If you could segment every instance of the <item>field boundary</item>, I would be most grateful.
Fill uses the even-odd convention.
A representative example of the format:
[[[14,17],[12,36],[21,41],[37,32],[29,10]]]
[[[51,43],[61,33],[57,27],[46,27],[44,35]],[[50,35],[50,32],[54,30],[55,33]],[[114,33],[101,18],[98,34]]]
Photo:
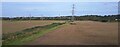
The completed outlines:
[[[27,33],[27,36],[24,35],[22,36],[22,34],[17,32],[17,33],[14,33],[18,35],[18,37],[14,35],[12,35],[12,39],[9,39],[9,37],[8,38],[6,38],[6,40],[3,41],[3,45],[21,45],[30,41],[32,41],[46,34],[47,33],[53,30],[58,29],[60,26],[63,25],[64,23],[53,23],[54,24],[46,25],[46,26],[42,26],[42,27],[33,27],[33,28],[30,28],[30,31],[32,29],[33,32],[32,33],[30,32],[31,34],[28,33],[29,32],[29,29],[26,29],[26,30],[22,30],[25,31],[25,33]],[[22,38],[21,37],[19,38],[19,36],[22,36]],[[8,35],[9,36],[12,34]],[[35,31],[34,29],[36,29]],[[28,32],[26,32],[28,30]],[[5,37],[5,36],[2,36]],[[32,34],[32,35],[31,35]],[[13,38],[14,37],[14,38]],[[16,37],[16,38],[15,38]]]

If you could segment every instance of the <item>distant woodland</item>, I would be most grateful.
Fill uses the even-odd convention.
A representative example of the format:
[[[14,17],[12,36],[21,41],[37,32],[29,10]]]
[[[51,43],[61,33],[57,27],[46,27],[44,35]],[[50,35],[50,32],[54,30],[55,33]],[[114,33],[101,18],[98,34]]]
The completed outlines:
[[[85,15],[83,16],[74,16],[74,20],[76,21],[76,20],[80,21],[87,20],[95,21],[106,22],[116,22],[120,20],[120,15],[106,15],[102,16],[98,15]],[[61,16],[57,17],[11,17],[13,18],[7,17],[1,17],[2,20],[71,20],[72,16]]]

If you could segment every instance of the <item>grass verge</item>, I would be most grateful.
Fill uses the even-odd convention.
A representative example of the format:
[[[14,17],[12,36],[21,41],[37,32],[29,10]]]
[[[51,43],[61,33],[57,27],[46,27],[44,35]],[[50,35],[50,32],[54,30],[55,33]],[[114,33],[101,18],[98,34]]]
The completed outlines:
[[[42,36],[49,32],[58,28],[59,28],[59,25],[65,24],[63,23],[54,23],[49,25],[43,26],[39,26],[27,29],[23,30],[19,32],[12,33],[8,34],[3,34],[3,39],[2,37],[3,43],[3,45],[21,45],[25,43],[29,42],[38,38],[41,36]]]

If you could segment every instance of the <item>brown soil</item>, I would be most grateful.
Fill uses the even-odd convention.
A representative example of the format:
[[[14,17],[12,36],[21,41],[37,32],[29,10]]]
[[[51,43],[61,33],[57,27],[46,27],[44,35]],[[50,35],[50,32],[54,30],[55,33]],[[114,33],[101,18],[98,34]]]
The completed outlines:
[[[76,21],[76,23],[75,21],[76,25],[66,24],[62,26],[60,26],[62,27],[58,29],[48,33],[49,34],[46,34],[43,36],[39,38],[34,41],[27,43],[27,45],[117,45],[118,43],[118,23],[104,23],[100,22],[86,21]]]
[[[36,26],[42,26],[50,24],[56,22],[64,22],[62,21],[54,21],[50,20],[52,21],[48,20],[42,20],[44,21],[40,20],[34,20],[20,21],[7,21],[3,20],[2,23],[2,32],[5,33],[11,33],[23,30],[29,28]]]

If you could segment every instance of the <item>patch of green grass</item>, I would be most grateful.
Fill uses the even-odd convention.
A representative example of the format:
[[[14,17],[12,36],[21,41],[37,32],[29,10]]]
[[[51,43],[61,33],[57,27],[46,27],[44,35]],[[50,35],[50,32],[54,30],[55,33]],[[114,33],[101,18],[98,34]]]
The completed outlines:
[[[63,24],[65,23],[54,23],[49,25],[43,26],[39,26],[28,29],[23,30],[23,31],[10,34],[4,34],[3,36],[4,40],[3,38],[4,42],[3,40],[3,45],[20,45],[28,42],[36,39],[40,37],[41,36],[42,36],[47,33],[60,27],[58,26]]]

